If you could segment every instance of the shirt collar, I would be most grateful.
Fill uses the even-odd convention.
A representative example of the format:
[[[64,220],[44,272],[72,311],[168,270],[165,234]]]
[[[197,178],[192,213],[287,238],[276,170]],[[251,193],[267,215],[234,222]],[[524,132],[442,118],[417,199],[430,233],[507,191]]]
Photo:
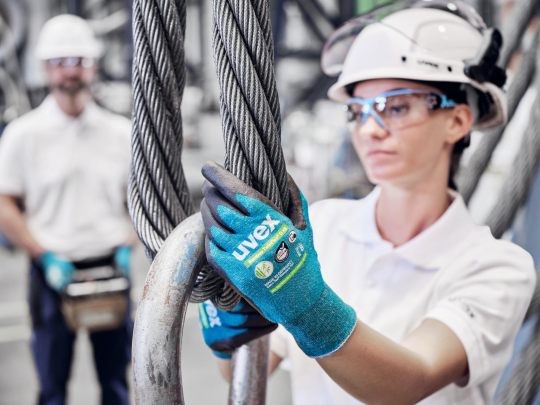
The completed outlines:
[[[357,202],[361,204],[357,209],[355,217],[341,223],[341,229],[348,237],[359,242],[386,245],[390,246],[390,251],[415,265],[428,269],[438,269],[448,256],[444,253],[463,240],[472,229],[476,226],[461,196],[453,190],[447,190],[454,200],[440,218],[422,232],[406,243],[396,248],[381,237],[375,222],[375,207],[380,194],[380,190],[377,186],[370,194]]]
[[[375,187],[372,192],[362,199],[357,201],[357,205],[354,210],[354,212],[351,212],[352,218],[349,216],[342,221],[340,227],[343,232],[350,238],[356,241],[364,243],[383,243],[385,242],[380,235],[375,220],[375,207],[379,197],[380,191],[379,187]]]
[[[50,122],[62,125],[63,124],[68,124],[78,122],[83,125],[91,125],[95,122],[97,107],[94,101],[89,101],[82,113],[77,117],[72,117],[64,113],[60,108],[52,95],[48,95],[42,103],[42,107],[46,112]]]

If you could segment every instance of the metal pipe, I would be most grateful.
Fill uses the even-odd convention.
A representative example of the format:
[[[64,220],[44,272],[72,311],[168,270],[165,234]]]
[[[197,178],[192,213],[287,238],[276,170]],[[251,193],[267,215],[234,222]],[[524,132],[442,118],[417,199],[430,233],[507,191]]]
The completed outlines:
[[[264,405],[266,396],[269,342],[268,336],[264,336],[241,347],[234,352],[232,364],[232,379],[229,394],[228,405]]]
[[[172,232],[166,240],[154,260],[147,276],[142,299],[137,310],[133,343],[133,367],[136,403],[143,405],[150,404],[155,405],[184,404],[181,379],[181,339],[188,301],[197,275],[202,265],[206,262],[204,244],[204,228],[201,216],[197,213],[184,220]]]

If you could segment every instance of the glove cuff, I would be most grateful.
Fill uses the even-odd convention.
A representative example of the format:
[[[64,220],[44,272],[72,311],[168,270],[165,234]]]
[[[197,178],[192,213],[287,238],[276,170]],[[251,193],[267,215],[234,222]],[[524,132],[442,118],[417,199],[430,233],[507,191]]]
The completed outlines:
[[[307,355],[315,358],[327,356],[338,350],[348,339],[351,335],[356,325],[357,320],[355,310],[347,304],[329,287],[325,286],[324,290],[318,300],[311,307],[295,320],[284,323],[284,327],[292,334],[301,350]]]
[[[43,266],[48,266],[52,260],[53,260],[57,257],[56,256],[53,252],[49,251],[45,251],[37,258],[37,262]]]
[[[216,351],[217,350],[212,350],[213,355],[218,358],[221,359],[226,360],[230,360],[232,357],[232,353]]]

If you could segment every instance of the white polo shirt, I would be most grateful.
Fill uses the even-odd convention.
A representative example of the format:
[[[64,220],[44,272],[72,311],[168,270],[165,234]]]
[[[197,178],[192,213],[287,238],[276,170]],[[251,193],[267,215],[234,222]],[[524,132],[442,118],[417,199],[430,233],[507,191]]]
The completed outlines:
[[[375,223],[375,206],[379,193],[378,188],[363,200],[327,200],[316,203],[310,208],[310,217],[314,232],[314,239],[325,280],[343,300],[354,307],[360,320],[395,341],[400,342],[426,318],[436,319],[447,325],[461,341],[467,353],[470,373],[468,384],[464,387],[452,384],[423,400],[421,404],[485,404],[490,403],[502,371],[511,356],[513,341],[521,324],[532,295],[535,283],[535,273],[531,255],[512,243],[494,238],[487,227],[476,225],[470,216],[461,197],[456,195],[450,207],[435,223],[411,240],[397,248],[381,238]],[[341,405],[358,403],[327,376],[317,362],[304,355],[287,332],[281,326],[271,337],[271,351],[290,360],[293,398],[295,405]]]
[[[45,248],[64,255],[73,260],[95,257],[109,253],[111,248],[127,241],[133,229],[126,207],[127,184],[130,159],[130,122],[125,118],[111,113],[91,103],[78,118],[69,117],[61,111],[53,98],[49,96],[39,107],[16,120],[9,125],[0,139],[0,194],[18,196],[23,198],[28,226],[34,236]]]

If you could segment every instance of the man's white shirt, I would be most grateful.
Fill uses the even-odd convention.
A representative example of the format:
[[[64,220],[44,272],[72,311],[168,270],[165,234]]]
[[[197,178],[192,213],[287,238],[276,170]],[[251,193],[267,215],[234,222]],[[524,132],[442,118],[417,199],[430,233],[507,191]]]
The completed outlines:
[[[98,256],[109,253],[113,247],[127,242],[132,232],[132,226],[126,209],[127,187],[130,159],[130,123],[128,119],[104,110],[92,102],[78,118],[69,117],[61,111],[50,95],[39,107],[16,120],[7,127],[0,141],[0,194],[23,197],[25,214],[31,233],[45,248],[75,260]]]
[[[523,319],[535,285],[535,274],[532,260],[529,254],[514,244],[493,238],[488,228],[474,224],[461,197],[452,192],[453,203],[435,223],[408,242],[396,248],[380,237],[375,221],[375,207],[380,190],[376,189],[363,200],[324,200],[310,206],[310,217],[323,277],[339,296],[356,310],[359,320],[399,343],[425,319],[435,319],[447,325],[461,341],[467,353],[470,373],[468,381],[464,387],[452,384],[423,400],[421,404],[490,404],[504,366],[510,358],[514,339]],[[294,403],[298,405],[342,405],[360,403],[344,391],[325,374],[316,361],[305,356],[296,345],[292,337],[281,327],[271,335],[271,350],[289,362]]]

